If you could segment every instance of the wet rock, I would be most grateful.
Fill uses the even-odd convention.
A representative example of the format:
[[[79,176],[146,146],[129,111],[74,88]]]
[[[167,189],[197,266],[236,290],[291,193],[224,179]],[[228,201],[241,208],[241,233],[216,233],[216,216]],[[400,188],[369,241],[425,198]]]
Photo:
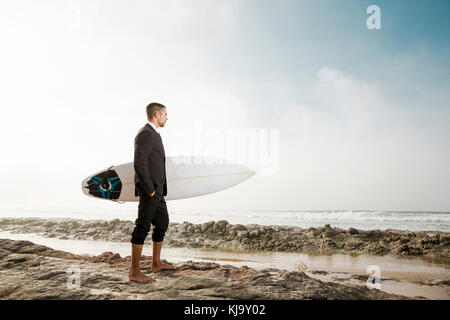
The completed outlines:
[[[347,233],[350,234],[357,234],[359,233],[358,230],[357,230],[354,228],[351,227],[347,229]]]
[[[228,221],[224,220],[222,220],[215,222],[215,223],[213,227],[213,230],[216,231],[225,231],[228,224]]]
[[[350,276],[352,277],[350,278],[366,282],[369,277],[370,276],[364,275],[355,274]]]
[[[246,231],[247,229],[244,225],[240,224],[238,224],[230,226],[230,232],[231,230],[236,231]]]
[[[345,232],[341,229],[333,228],[328,223],[324,227],[303,229],[287,226],[270,226],[230,224],[225,220],[211,221],[201,224],[193,224],[185,221],[181,224],[177,223],[171,223],[166,234],[165,245],[177,247],[206,248],[226,248],[240,250],[253,249],[267,251],[278,251],[330,253],[338,252],[342,253],[377,254],[391,254],[403,256],[424,256],[442,259],[450,262],[450,238],[449,233],[441,232],[416,232],[396,230],[358,230],[354,228],[348,228]],[[4,231],[22,233],[33,233],[48,237],[56,237],[60,239],[78,239],[129,242],[134,225],[133,221],[115,219],[111,221],[90,221],[69,219],[3,218],[0,222],[0,230]],[[151,244],[151,237],[147,237],[145,244]]]
[[[57,278],[64,274],[65,276],[66,272],[67,271],[47,271],[49,272],[40,273],[35,276],[34,279],[39,280],[47,280]]]
[[[239,239],[243,239],[247,237],[248,233],[247,231],[238,231],[237,234],[236,238],[237,237]]]
[[[205,233],[209,231],[212,231],[212,229],[214,225],[214,221],[211,221],[207,222],[203,224],[202,223],[201,232],[204,233]]]
[[[249,237],[252,238],[256,238],[258,237],[260,233],[259,234],[259,230],[252,230],[251,232],[250,230]]]
[[[310,272],[314,274],[327,275],[328,273],[329,272],[319,270],[315,270],[313,271]]]

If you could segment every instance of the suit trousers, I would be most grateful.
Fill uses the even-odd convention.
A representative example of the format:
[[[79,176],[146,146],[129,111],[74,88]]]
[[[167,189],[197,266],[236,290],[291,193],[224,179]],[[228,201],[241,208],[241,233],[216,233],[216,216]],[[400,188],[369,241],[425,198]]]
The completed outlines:
[[[163,196],[155,192],[154,196],[142,195],[139,197],[138,216],[135,222],[135,226],[132,235],[131,242],[134,244],[143,244],[150,230],[151,224],[153,224],[152,241],[155,242],[159,242],[163,241],[167,228],[168,230],[169,220],[167,208],[165,200]]]

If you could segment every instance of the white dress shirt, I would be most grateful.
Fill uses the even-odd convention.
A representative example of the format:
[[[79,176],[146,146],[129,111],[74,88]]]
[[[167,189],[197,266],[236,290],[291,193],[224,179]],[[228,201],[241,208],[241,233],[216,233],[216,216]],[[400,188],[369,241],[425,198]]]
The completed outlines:
[[[146,122],[149,124],[158,132],[158,128],[156,128],[156,126],[150,121]]]

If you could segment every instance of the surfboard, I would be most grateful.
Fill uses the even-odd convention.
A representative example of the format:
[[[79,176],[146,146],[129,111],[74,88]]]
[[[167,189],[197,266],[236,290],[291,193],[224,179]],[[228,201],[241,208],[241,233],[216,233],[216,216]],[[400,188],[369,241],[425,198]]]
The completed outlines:
[[[176,157],[166,157],[167,193],[166,200],[172,200],[189,198],[214,193],[234,186],[248,179],[253,176],[255,172],[242,164],[232,163],[228,163],[224,160],[216,158],[200,156],[178,156]],[[109,167],[90,175],[82,181],[81,188],[84,194],[91,197],[107,200],[128,202],[139,201],[139,197],[135,196],[134,173],[133,161],[123,164]]]

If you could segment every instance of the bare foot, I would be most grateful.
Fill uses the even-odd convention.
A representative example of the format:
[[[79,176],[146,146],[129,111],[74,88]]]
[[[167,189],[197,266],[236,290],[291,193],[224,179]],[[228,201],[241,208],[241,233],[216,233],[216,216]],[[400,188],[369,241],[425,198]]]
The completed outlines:
[[[157,265],[153,265],[152,263],[152,273],[156,273],[163,270],[176,270],[177,268],[176,266],[162,263],[161,263]]]
[[[129,276],[129,280],[132,281],[142,283],[150,283],[155,281],[156,280],[145,275],[139,271],[138,273],[132,272],[130,270]]]

